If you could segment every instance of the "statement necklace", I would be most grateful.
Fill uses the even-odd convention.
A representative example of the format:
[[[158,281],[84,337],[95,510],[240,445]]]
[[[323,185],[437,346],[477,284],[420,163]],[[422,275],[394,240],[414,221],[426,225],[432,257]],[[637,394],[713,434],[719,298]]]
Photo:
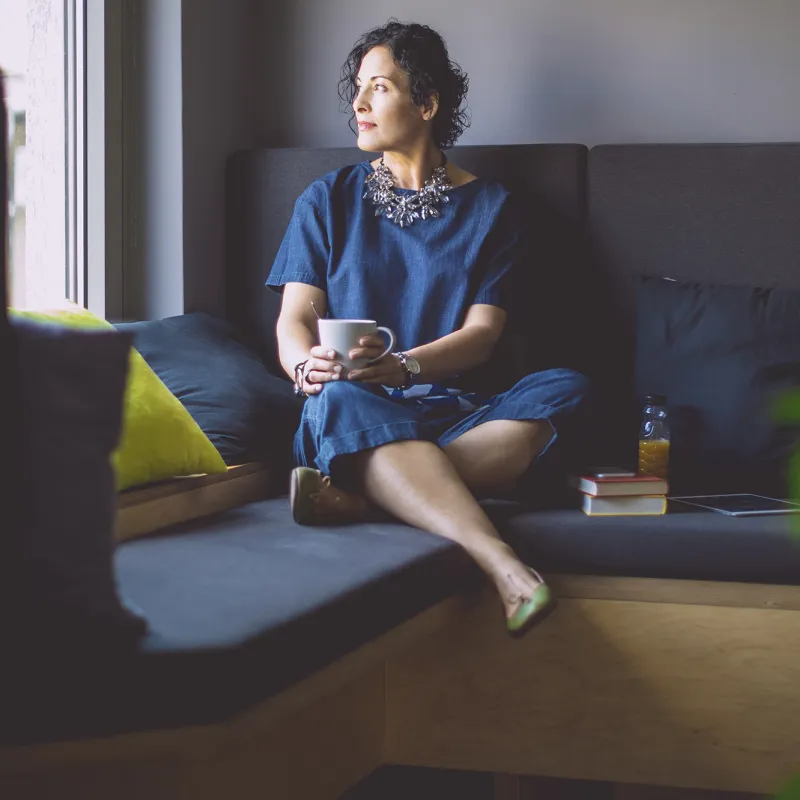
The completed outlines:
[[[390,169],[386,166],[382,157],[379,166],[365,178],[365,190],[363,198],[372,200],[376,207],[375,216],[384,214],[386,218],[404,227],[411,224],[420,217],[424,220],[439,216],[438,204],[449,202],[448,192],[453,188],[449,180],[445,167],[447,160],[443,153],[443,163],[434,169],[432,176],[419,190],[409,195],[401,195],[394,192],[395,180]]]

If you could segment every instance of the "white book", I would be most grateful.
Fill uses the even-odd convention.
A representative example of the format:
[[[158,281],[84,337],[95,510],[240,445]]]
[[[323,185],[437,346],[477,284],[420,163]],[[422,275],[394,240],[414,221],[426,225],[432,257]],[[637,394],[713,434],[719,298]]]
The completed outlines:
[[[634,476],[617,476],[605,478],[598,478],[594,476],[573,476],[570,480],[571,485],[583,493],[598,496],[666,495],[668,491],[668,485],[666,481],[654,476],[644,475]]]
[[[591,516],[632,515],[662,515],[666,512],[667,504],[666,497],[662,495],[650,496],[626,496],[598,497],[586,494],[583,497],[583,512]]]

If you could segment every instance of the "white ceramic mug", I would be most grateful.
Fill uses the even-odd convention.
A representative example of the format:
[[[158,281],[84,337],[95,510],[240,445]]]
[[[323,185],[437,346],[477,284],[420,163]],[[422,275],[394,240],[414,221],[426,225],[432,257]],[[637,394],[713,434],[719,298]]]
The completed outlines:
[[[388,337],[389,343],[384,352],[372,361],[378,360],[394,350],[396,341],[394,332],[389,328],[378,326],[375,320],[340,319],[318,319],[318,330],[320,345],[327,350],[332,350],[336,352],[336,360],[344,366],[345,370],[362,369],[370,363],[370,359],[349,359],[349,352],[353,349],[360,347],[360,338],[380,332]]]

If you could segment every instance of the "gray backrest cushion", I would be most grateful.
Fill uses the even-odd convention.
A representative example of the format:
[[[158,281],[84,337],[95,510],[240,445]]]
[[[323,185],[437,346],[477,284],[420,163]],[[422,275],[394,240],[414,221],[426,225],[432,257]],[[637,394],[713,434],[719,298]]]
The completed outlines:
[[[773,145],[688,145],[611,145],[594,147],[589,153],[588,176],[589,223],[599,271],[613,287],[618,311],[629,321],[633,316],[632,276],[637,274],[714,284],[791,288],[800,287],[800,144]]]
[[[588,217],[596,277],[602,287],[597,295],[606,315],[593,347],[599,360],[594,369],[602,380],[603,416],[612,421],[615,414],[630,419],[639,416],[632,385],[635,278],[637,274],[713,284],[792,288],[800,288],[800,144],[773,145],[613,145],[593,147],[588,156]],[[619,440],[619,435],[611,424],[609,438]]]
[[[227,176],[226,223],[227,261],[226,278],[227,318],[252,341],[270,365],[277,367],[274,329],[281,298],[263,286],[289,221],[295,200],[314,179],[339,167],[372,157],[356,148],[337,149],[270,149],[237,153],[229,159]],[[524,286],[517,296],[547,309],[546,297],[555,293],[536,286],[537,280],[561,279],[573,268],[577,269],[583,253],[578,247],[579,237],[574,230],[582,228],[585,212],[585,180],[586,148],[580,145],[459,146],[448,154],[452,160],[475,174],[500,179],[529,210],[531,241],[529,269],[519,270]],[[528,354],[531,368],[565,360],[555,355],[551,347],[542,346],[542,337],[531,334],[527,338],[542,348]]]
[[[270,366],[280,369],[277,363],[274,328],[281,299],[265,287],[266,279],[291,217],[296,199],[313,180],[328,172],[363,159],[363,154],[356,148],[318,150],[296,149],[270,149],[240,152],[230,158],[227,165],[226,184],[226,315],[238,330],[250,339]]]

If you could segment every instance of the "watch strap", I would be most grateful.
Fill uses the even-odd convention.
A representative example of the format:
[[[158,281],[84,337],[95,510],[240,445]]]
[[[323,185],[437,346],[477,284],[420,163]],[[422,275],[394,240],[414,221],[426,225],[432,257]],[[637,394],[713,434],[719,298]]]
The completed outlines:
[[[393,352],[392,354],[397,358],[405,374],[406,381],[402,386],[396,387],[402,391],[411,388],[414,382],[414,376],[409,369],[407,365],[407,355],[403,352]]]

